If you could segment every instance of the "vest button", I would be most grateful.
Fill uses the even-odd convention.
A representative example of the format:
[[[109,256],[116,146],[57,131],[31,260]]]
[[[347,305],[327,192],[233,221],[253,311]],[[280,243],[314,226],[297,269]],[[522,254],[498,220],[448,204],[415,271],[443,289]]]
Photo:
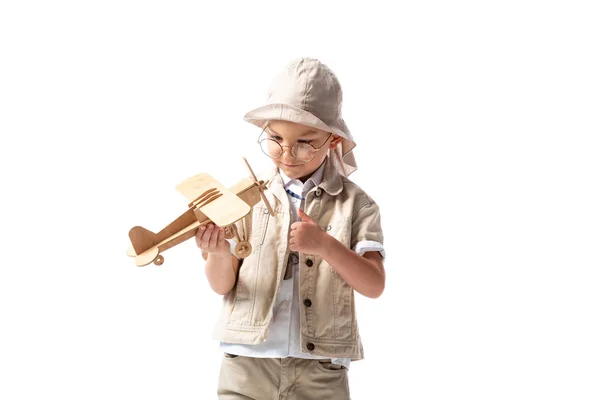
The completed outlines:
[[[313,265],[313,261],[311,259],[307,259],[306,261],[306,265],[309,267],[312,267]]]
[[[304,304],[306,307],[310,307],[312,304],[312,303],[310,299],[306,299],[304,300]]]
[[[313,351],[315,347],[313,343],[309,343],[307,344],[307,348],[309,351]]]
[[[269,214],[269,210],[267,209],[266,208],[263,212],[265,213],[263,214]]]

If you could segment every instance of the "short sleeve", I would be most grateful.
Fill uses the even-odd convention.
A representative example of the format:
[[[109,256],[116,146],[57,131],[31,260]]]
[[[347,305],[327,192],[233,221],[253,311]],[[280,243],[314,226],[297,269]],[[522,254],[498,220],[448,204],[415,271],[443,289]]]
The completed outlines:
[[[232,255],[239,259],[240,259],[235,252],[235,248],[237,244],[237,241],[233,238],[231,239],[225,239],[230,245],[230,251]]]
[[[368,252],[375,252],[375,251],[379,252],[383,259],[387,258],[386,257],[385,250],[382,244],[378,242],[370,241],[360,241],[353,247],[353,251],[362,256]]]
[[[372,200],[360,206],[353,217],[352,221],[351,244],[351,248],[355,248],[360,242],[377,243],[383,245],[383,235],[380,218],[380,213],[378,205]]]

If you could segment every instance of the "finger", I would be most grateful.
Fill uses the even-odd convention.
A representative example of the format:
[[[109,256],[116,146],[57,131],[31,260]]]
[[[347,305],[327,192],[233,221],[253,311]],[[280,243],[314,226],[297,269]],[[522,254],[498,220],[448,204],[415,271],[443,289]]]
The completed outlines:
[[[209,239],[212,231],[212,224],[207,224],[203,234],[202,240],[206,243]]]
[[[299,215],[301,216],[301,221],[305,223],[313,224],[317,224],[315,221],[302,210],[299,211],[301,211]]]
[[[210,239],[210,247],[212,248],[216,248],[218,238],[219,234],[219,227],[215,226],[213,229]]]
[[[202,239],[202,244],[206,247],[208,247],[210,242],[210,238],[212,234],[213,226],[212,224],[209,224],[204,232]]]
[[[224,237],[224,227],[223,229],[222,227],[218,229],[217,240],[217,245],[216,243],[217,248],[223,248],[225,243],[227,243]]]
[[[298,214],[302,221],[305,222],[309,222],[313,220],[300,208],[299,210],[298,208]]]
[[[206,228],[203,224],[202,226],[200,226],[196,233],[195,237],[197,246],[200,247],[201,247],[202,243],[202,239],[204,232]]]
[[[220,245],[225,241],[224,234],[224,228],[220,228],[219,230],[218,239],[218,244]]]
[[[306,222],[295,222],[291,228],[291,231],[296,231],[301,230]]]

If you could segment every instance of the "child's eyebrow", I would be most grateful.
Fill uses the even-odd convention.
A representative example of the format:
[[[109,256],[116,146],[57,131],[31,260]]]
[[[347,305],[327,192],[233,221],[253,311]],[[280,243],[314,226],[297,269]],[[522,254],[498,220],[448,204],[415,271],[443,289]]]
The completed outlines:
[[[317,135],[320,133],[314,130],[310,130],[306,132],[301,135],[302,136],[306,136]]]
[[[309,130],[301,134],[300,137],[304,137],[320,133],[312,129]],[[281,135],[268,126],[266,129],[269,133],[276,135],[281,136]]]

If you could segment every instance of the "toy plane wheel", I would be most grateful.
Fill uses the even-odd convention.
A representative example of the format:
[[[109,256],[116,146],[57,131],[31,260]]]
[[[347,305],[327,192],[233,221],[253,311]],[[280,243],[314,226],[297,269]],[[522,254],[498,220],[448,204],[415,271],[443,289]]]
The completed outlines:
[[[252,251],[252,247],[250,243],[246,241],[242,241],[237,244],[234,251],[236,255],[240,258],[245,258],[249,256]]]
[[[162,265],[164,262],[164,257],[162,255],[158,255],[153,262],[156,265]]]
[[[235,237],[235,228],[233,224],[226,226],[224,230],[224,237],[227,239],[231,239]]]

